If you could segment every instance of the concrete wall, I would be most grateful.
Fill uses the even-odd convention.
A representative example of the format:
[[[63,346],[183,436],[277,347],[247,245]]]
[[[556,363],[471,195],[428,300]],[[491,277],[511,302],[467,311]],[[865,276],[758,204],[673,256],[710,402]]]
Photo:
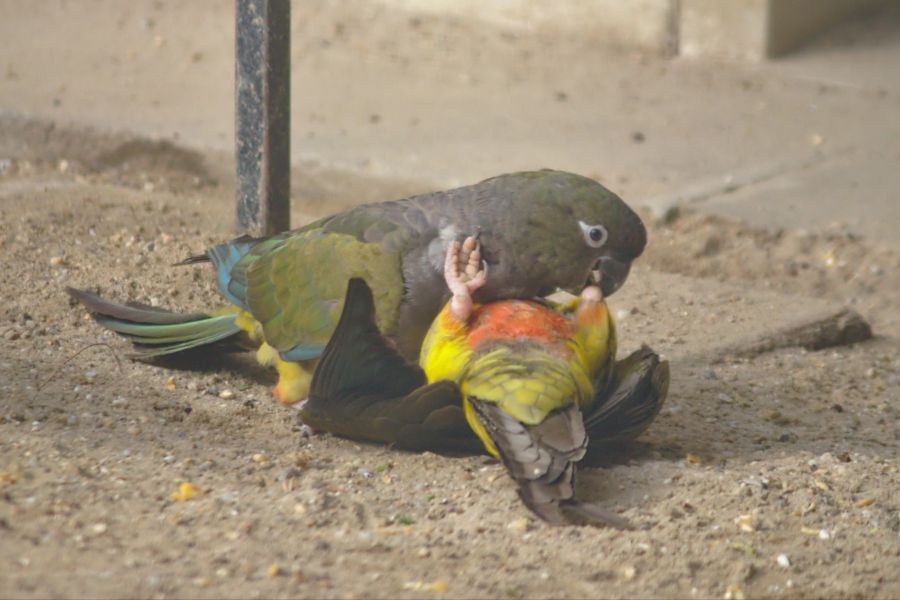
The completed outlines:
[[[461,17],[473,17],[513,29],[552,33],[575,33],[603,40],[613,46],[642,49],[658,53],[673,53],[676,46],[675,37],[678,0],[379,0],[385,4],[419,12],[436,13]]]
[[[757,61],[780,55],[799,46],[817,33],[847,18],[885,3],[885,0],[681,0],[679,50],[681,55]]]
[[[796,47],[820,31],[855,14],[894,0],[377,0],[383,4],[411,11],[483,20],[509,29],[552,34],[575,34],[601,40],[612,46],[638,49],[660,54],[756,61],[779,55]]]
[[[758,59],[766,43],[769,0],[681,0],[679,40],[678,53],[685,56],[707,56],[734,59]]]
[[[769,33],[766,48],[766,56],[771,57],[780,55],[795,48],[817,33],[843,20],[876,7],[880,4],[886,4],[886,0],[770,0],[768,19]]]

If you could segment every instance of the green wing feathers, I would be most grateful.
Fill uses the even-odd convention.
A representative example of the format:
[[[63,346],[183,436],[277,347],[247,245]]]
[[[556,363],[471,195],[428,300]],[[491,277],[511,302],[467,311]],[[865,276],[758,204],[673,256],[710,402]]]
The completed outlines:
[[[380,244],[361,242],[355,236],[313,230],[300,233],[279,241],[279,246],[262,255],[250,254],[238,264],[246,279],[246,302],[255,319],[261,323],[267,343],[284,353],[299,345],[327,343],[339,319],[348,282],[352,278],[363,278],[371,286],[377,310],[377,323],[381,331],[390,335],[396,330],[397,310],[404,291],[399,253],[387,252]]]

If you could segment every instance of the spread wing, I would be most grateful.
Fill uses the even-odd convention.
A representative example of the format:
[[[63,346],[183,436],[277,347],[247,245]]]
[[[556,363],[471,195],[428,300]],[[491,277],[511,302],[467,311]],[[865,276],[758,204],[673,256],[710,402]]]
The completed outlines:
[[[591,451],[605,445],[624,442],[635,438],[648,428],[660,411],[667,395],[669,380],[669,366],[667,361],[662,361],[650,347],[644,346],[624,359],[617,362],[610,383],[597,400],[594,409],[584,417],[585,425],[591,438]]]
[[[392,444],[411,449],[459,449],[476,451],[482,447],[465,420],[460,391],[455,382],[441,381],[428,385],[423,370],[403,359],[380,332],[375,320],[375,304],[370,286],[362,279],[354,278],[348,283],[346,299],[338,326],[326,348],[312,381],[309,400],[302,409],[303,420],[313,427],[351,438]]]

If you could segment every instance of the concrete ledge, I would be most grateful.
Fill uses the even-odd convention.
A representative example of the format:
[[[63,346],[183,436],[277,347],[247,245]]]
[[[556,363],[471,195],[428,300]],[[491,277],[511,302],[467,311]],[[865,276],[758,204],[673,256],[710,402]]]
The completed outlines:
[[[769,0],[682,0],[680,17],[679,52],[682,56],[695,57],[701,56],[743,60],[757,60],[765,56],[767,18]]]
[[[539,0],[379,0],[382,4],[417,12],[479,19],[509,29],[516,29],[540,33],[585,35],[617,47],[634,48],[661,54],[673,54],[677,45],[677,0],[560,0],[552,2]]]
[[[382,5],[421,14],[431,14],[481,20],[508,29],[555,35],[579,35],[616,47],[635,49],[666,55],[757,61],[780,55],[795,48],[814,35],[839,22],[893,0],[558,0],[553,2],[539,0],[377,0]]]
[[[769,57],[775,57],[793,49],[816,34],[841,21],[872,9],[879,5],[888,3],[883,0],[769,0],[768,26],[769,30],[765,54]]]
[[[681,55],[757,61],[777,56],[795,48],[814,35],[841,21],[886,3],[886,0],[681,0],[679,51]]]

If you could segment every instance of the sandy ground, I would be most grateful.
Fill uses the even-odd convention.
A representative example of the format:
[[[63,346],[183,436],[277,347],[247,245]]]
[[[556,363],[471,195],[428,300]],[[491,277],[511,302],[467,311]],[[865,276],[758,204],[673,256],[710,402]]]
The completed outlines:
[[[195,107],[147,100],[155,90],[127,88],[139,110],[128,123],[120,109],[127,99],[99,100],[92,117],[51,114],[60,107],[0,118],[0,293],[0,591],[2,597],[724,597],[897,597],[900,593],[900,507],[897,502],[900,377],[900,251],[895,244],[854,234],[843,225],[766,230],[687,210],[650,224],[651,245],[625,288],[611,299],[625,352],[646,341],[671,360],[673,377],[668,403],[652,428],[636,442],[583,471],[581,493],[635,522],[637,531],[549,527],[530,518],[499,464],[486,458],[406,453],[320,435],[305,439],[294,411],[278,406],[269,395],[274,375],[238,357],[212,358],[194,365],[145,365],[120,358],[127,345],[106,335],[61,293],[64,285],[91,287],[116,300],[132,299],[186,311],[219,304],[207,270],[169,265],[231,235],[233,187],[223,144],[206,135],[223,125],[215,118],[201,119]],[[300,162],[294,223],[358,202],[400,196],[429,185],[402,173],[347,168],[311,155]],[[811,352],[793,347],[738,360],[724,351],[845,304],[855,307],[873,324],[877,338],[866,343]],[[609,185],[643,197],[661,191],[670,177],[701,174],[701,166],[662,151],[650,154],[669,170],[650,177],[633,142],[613,164]],[[185,54],[198,39],[213,45],[223,33],[197,26],[194,38],[152,40],[171,13],[155,7],[151,26],[137,10],[122,18],[124,33],[110,34],[127,59],[129,34],[139,63],[144,51]],[[45,95],[24,62],[8,61],[1,108],[23,111]],[[70,16],[71,6],[8,2],[0,10]],[[784,126],[799,155],[809,146],[809,120]],[[185,502],[171,496],[186,481],[203,493]],[[856,111],[888,106],[892,96],[871,95]],[[61,102],[76,104],[84,90],[66,87]],[[113,88],[102,67],[93,72],[97,88]],[[829,136],[850,136],[853,126],[835,122]],[[714,171],[743,159],[723,152]],[[659,65],[630,57],[632,68],[654,70]],[[868,121],[856,133],[885,139]],[[760,151],[759,136],[745,139],[744,152]],[[821,110],[838,115],[841,103],[825,99]],[[789,104],[806,94],[790,90],[778,102]],[[639,98],[663,104],[652,92],[620,95]],[[60,67],[82,68],[75,52]],[[103,48],[103,39],[86,38],[84,48]],[[102,132],[67,121],[106,124]],[[703,135],[716,136],[717,124],[705,122]],[[223,84],[210,76],[211,95]],[[327,156],[331,141],[315,147]]]

